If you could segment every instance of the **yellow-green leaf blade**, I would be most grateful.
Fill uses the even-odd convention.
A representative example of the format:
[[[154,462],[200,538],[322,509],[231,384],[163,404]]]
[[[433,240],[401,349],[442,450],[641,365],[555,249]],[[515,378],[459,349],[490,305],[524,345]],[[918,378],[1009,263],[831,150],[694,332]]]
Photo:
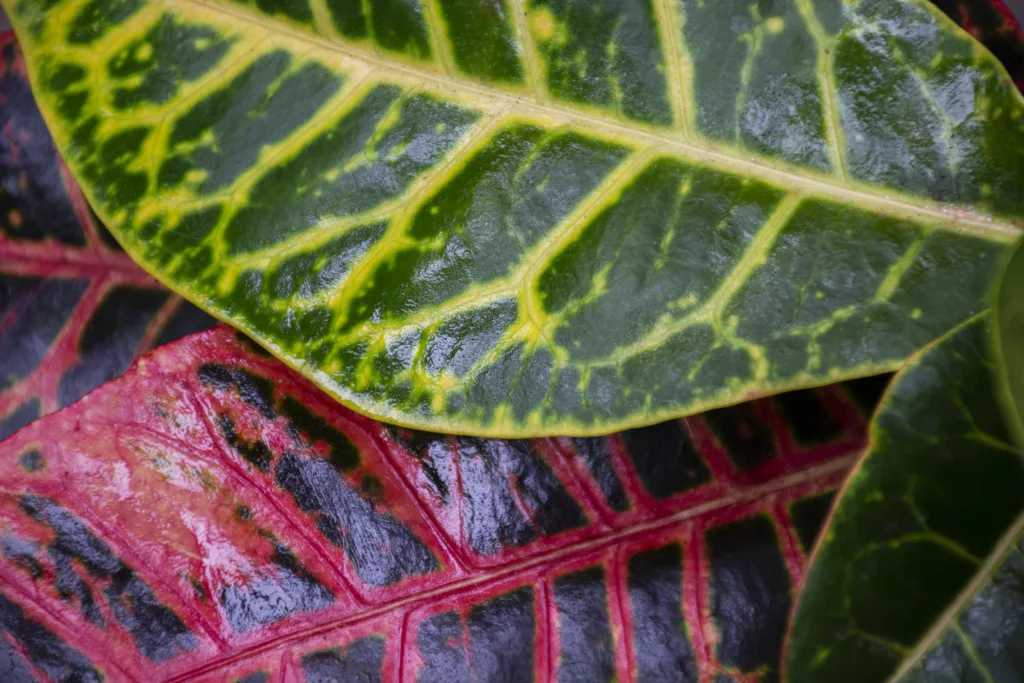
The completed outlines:
[[[500,2],[487,22],[478,3],[454,1],[157,3],[144,0],[25,0],[11,7],[49,126],[98,212],[134,257],[169,285],[244,330],[348,404],[387,421],[445,431],[495,435],[607,432],[790,388],[892,369],[923,344],[981,309],[999,256],[1024,212],[1024,106],[991,56],[922,3],[781,3],[767,15],[754,3]]]

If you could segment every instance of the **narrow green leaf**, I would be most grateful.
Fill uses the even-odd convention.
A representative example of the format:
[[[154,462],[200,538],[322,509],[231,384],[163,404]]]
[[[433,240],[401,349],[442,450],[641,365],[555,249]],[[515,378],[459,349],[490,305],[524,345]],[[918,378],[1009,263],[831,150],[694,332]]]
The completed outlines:
[[[804,0],[704,2],[693,0],[493,0],[269,0],[228,2],[132,0],[3,0],[24,45],[29,71],[54,138],[99,215],[134,258],[167,285],[246,332],[350,407],[401,425],[485,435],[606,433],[775,392],[892,370],[919,347],[984,308],[994,270],[1024,217],[1024,102],[992,56],[924,0]]]
[[[987,349],[988,317],[978,317],[948,334],[911,361],[898,375],[874,418],[870,432],[871,446],[842,492],[812,563],[795,611],[786,656],[786,680],[870,683],[918,666],[929,668],[922,681],[1020,680],[1021,676],[986,678],[937,659],[922,665],[920,655],[938,641],[960,638],[962,634],[943,635],[942,618],[964,590],[992,569],[987,559],[1024,507],[1024,467],[1004,428],[996,401]],[[1006,605],[1007,615],[1024,613],[1020,597]],[[998,647],[991,632],[981,648]],[[999,620],[998,608],[988,616]],[[995,629],[992,622],[978,625]],[[1008,625],[1005,636],[1015,633]]]

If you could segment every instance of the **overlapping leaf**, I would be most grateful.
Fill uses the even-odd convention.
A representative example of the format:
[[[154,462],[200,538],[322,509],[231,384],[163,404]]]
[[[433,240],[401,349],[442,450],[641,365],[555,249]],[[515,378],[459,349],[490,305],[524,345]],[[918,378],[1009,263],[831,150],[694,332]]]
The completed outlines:
[[[475,434],[598,433],[737,401],[746,396],[891,369],[913,350],[980,310],[999,254],[1024,212],[1024,106],[995,60],[936,11],[917,1],[649,2],[505,0],[498,2],[161,2],[142,0],[28,0],[7,5],[24,40],[43,112],[96,209],[131,253],[164,282],[246,331],[348,405],[393,422]]]
[[[434,435],[386,427],[348,411],[223,326],[159,348],[121,378],[0,443],[0,630],[0,679],[10,680],[26,672],[56,680],[301,680],[516,681],[707,680],[769,680],[776,676],[782,629],[803,564],[832,493],[864,439],[864,409],[838,388],[804,391],[603,438],[508,441]],[[870,402],[878,382],[850,385]]]
[[[1024,667],[1014,677],[985,678],[985,663],[972,664],[971,651],[1001,648],[1015,632],[981,634],[973,627],[951,634],[932,664],[920,664],[922,651],[936,644],[934,625],[974,579],[992,569],[985,560],[1024,508],[1024,464],[1006,431],[997,403],[988,352],[988,317],[963,326],[935,344],[896,376],[871,425],[871,448],[845,486],[801,592],[787,649],[787,681],[884,681],[898,670],[925,665],[920,681],[1020,680]],[[1012,601],[986,610],[993,624],[1021,610]],[[1006,655],[1015,658],[1020,646],[1016,643]]]
[[[138,353],[212,324],[210,318],[163,288],[134,264],[91,216],[78,189],[65,172],[33,99],[12,32],[0,37],[0,438],[6,437],[31,420],[70,404],[95,386],[121,375]]]

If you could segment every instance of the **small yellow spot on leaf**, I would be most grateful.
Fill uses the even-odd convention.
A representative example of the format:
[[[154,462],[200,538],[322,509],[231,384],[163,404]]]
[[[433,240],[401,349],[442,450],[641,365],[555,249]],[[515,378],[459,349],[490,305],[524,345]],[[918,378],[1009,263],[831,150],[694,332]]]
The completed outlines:
[[[784,20],[780,17],[770,17],[765,24],[768,32],[772,34],[778,34],[784,29]]]
[[[921,309],[914,309],[911,314],[912,319],[916,320],[921,318],[921,317],[923,313]]]
[[[542,8],[532,13],[531,22],[532,29],[538,40],[545,42],[550,41],[554,36],[556,28],[556,19],[550,10],[546,8]]]

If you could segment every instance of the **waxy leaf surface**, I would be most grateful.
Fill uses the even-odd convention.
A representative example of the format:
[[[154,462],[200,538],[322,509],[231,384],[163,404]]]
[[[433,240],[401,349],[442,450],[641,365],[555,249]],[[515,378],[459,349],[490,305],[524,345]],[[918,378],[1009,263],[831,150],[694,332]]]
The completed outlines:
[[[867,683],[896,678],[925,682],[1018,681],[1024,678],[1020,639],[1024,632],[1024,589],[1019,536],[1024,525],[1024,463],[1004,424],[997,402],[989,348],[987,314],[957,329],[925,350],[897,375],[870,426],[870,449],[846,482],[805,580],[789,635],[786,658],[786,680],[792,683],[818,681]]]
[[[89,390],[124,373],[139,352],[212,325],[210,317],[166,290],[130,260],[90,214],[82,195],[62,165],[32,97],[13,32],[0,36],[0,440],[32,420],[74,402]]]
[[[1024,215],[1024,104],[996,60],[937,10],[917,0],[729,2],[578,0],[260,0],[252,2],[125,0],[25,0],[5,3],[22,38],[41,109],[91,203],[128,252],[164,283],[246,332],[350,407],[397,424],[468,434],[498,435],[607,433],[768,393],[894,369],[909,354],[981,309],[1002,250]]]
[[[934,683],[981,680],[999,683],[1024,679],[1024,509],[1022,505],[1013,524],[1009,527],[970,583],[959,595],[897,672],[898,679],[916,683]],[[997,398],[1001,400],[1008,433],[1014,437],[1019,454],[1024,452],[1024,432],[1021,428],[1020,388],[1024,374],[1021,351],[1024,340],[1024,326],[1021,321],[1020,299],[1024,292],[1024,248],[1019,244],[1003,273],[993,312],[993,359]],[[978,404],[977,409],[990,409],[990,406]],[[988,504],[979,500],[978,505],[983,507]]]
[[[348,411],[231,329],[220,327],[156,349],[122,377],[96,390],[69,408],[40,419],[0,445],[0,680],[281,681],[553,681],[776,680],[784,625],[805,560],[836,486],[864,442],[866,416],[885,379],[797,392],[607,437],[509,440],[443,436],[388,427]]]
[[[1024,449],[1024,242],[1018,244],[1008,261],[996,292],[994,312],[993,359],[996,364],[996,387],[1008,428],[1018,444]]]

